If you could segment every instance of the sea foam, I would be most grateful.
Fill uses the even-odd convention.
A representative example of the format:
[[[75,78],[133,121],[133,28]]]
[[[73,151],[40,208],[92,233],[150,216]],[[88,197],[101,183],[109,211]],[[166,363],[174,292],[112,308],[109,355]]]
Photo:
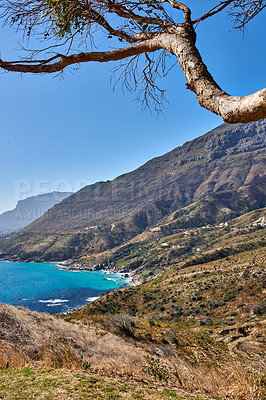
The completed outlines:
[[[50,299],[48,300],[39,300],[40,303],[60,303],[67,302],[70,300],[55,299]]]
[[[96,297],[90,297],[86,300],[89,302],[91,302],[97,300],[100,296]]]

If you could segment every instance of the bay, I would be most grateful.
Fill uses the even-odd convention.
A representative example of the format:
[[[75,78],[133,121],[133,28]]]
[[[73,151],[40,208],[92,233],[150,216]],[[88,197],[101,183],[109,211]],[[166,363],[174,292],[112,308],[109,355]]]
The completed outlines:
[[[129,279],[118,273],[113,273],[107,274],[102,271],[68,271],[59,267],[57,263],[29,263],[11,262],[0,260],[0,302],[28,308],[31,310],[53,314],[70,312],[72,310],[83,306],[109,291],[132,285]]]

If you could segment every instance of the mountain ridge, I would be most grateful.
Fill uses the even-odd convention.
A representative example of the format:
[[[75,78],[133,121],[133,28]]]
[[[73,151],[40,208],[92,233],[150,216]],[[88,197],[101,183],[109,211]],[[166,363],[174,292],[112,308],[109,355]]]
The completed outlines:
[[[188,142],[161,156],[154,158],[132,172],[119,176],[112,181],[100,182],[85,187],[55,206],[36,221],[24,228],[18,236],[1,246],[5,253],[28,259],[63,260],[88,254],[98,253],[118,246],[176,212],[180,214],[177,223],[179,230],[216,222],[223,222],[255,209],[263,208],[266,203],[266,161],[265,157],[266,137],[266,119],[257,122],[248,124],[222,125],[200,137]]]
[[[95,263],[95,269],[107,269],[136,275],[143,284],[124,288],[107,293],[86,306],[69,314],[54,317],[7,305],[0,305],[1,352],[0,361],[3,394],[8,400],[20,393],[26,398],[52,395],[56,399],[84,396],[107,398],[184,399],[220,399],[224,398],[261,399],[265,397],[265,316],[266,310],[265,239],[266,217],[265,196],[265,141],[266,121],[247,129],[223,139],[227,144],[208,140],[208,148],[203,155],[201,150],[207,144],[204,138],[198,138],[202,145],[195,148],[192,143],[176,151],[185,155],[177,157],[173,152],[149,162],[131,174],[137,178],[141,177],[142,192],[126,197],[132,175],[125,174],[114,182],[96,183],[56,205],[49,213],[1,244],[2,254],[14,260],[68,260],[64,265],[78,270],[89,269]],[[82,220],[76,212],[80,204],[85,205],[88,193],[96,195],[90,205],[100,199],[94,220],[84,213]],[[57,230],[47,230],[57,214],[59,219],[68,221]],[[109,222],[105,222],[101,209],[109,200]],[[122,204],[121,219],[115,220],[118,213]],[[101,225],[91,225],[102,216]],[[229,128],[223,125],[220,131],[221,135]],[[171,171],[171,163],[178,163]],[[122,190],[122,203],[118,192]],[[114,198],[105,197],[109,192]],[[127,198],[130,206],[124,206]]]
[[[49,232],[62,233],[97,225],[104,219],[108,223],[123,219],[141,209],[149,208],[149,203],[155,203],[151,208],[155,213],[153,220],[163,216],[165,208],[169,209],[169,203],[178,200],[182,206],[188,205],[193,200],[197,200],[207,192],[214,192],[227,188],[232,189],[241,183],[245,183],[244,178],[252,180],[252,175],[265,173],[262,167],[263,161],[257,165],[250,157],[246,157],[247,164],[243,166],[246,170],[250,166],[248,173],[244,174],[238,170],[232,178],[238,182],[229,181],[231,177],[221,177],[210,173],[206,181],[206,173],[202,172],[201,164],[206,160],[206,164],[210,162],[217,163],[219,159],[221,163],[220,169],[226,167],[221,161],[227,151],[229,157],[240,153],[239,148],[243,149],[244,154],[251,151],[259,153],[266,145],[265,133],[266,129],[266,121],[260,123],[244,124],[237,124],[232,127],[224,124],[202,136],[189,142],[161,156],[154,158],[135,170],[117,177],[112,181],[100,182],[84,187],[64,201],[50,212],[50,218],[46,219],[48,215],[41,218],[33,225],[26,228],[26,232],[43,232],[47,229]],[[185,172],[186,167],[194,163],[189,172],[193,174],[188,185],[178,181],[179,175]],[[66,227],[64,216],[64,206],[70,216]],[[202,173],[202,184],[197,186],[197,180]],[[256,131],[256,141],[252,140],[252,136]],[[178,204],[174,204],[171,208],[180,208]],[[193,153],[193,157],[186,157],[188,153]],[[201,153],[202,147],[206,150],[204,154]],[[174,196],[171,196],[171,191],[175,191]],[[59,217],[62,211],[63,218]]]
[[[31,196],[25,199],[18,201],[15,208],[0,214],[0,232],[11,231],[15,231],[23,228],[38,218],[46,212],[52,207],[56,204],[60,202],[66,197],[72,194],[72,192],[61,192],[53,191],[53,192],[41,194],[35,196]]]

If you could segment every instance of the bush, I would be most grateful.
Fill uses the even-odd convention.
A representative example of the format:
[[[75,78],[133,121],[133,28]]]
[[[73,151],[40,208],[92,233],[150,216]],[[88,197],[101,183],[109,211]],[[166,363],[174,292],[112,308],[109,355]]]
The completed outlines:
[[[224,301],[226,302],[234,300],[236,297],[236,293],[233,291],[229,291],[224,297]]]
[[[88,370],[90,368],[91,364],[87,362],[86,362],[82,364],[82,369],[84,370]]]
[[[107,322],[110,328],[114,331],[119,334],[124,335],[131,337],[134,337],[135,329],[136,325],[134,316],[133,318],[129,313],[118,313],[120,314],[112,315],[108,315],[107,318]]]
[[[256,304],[252,307],[252,310],[255,315],[259,315],[262,314],[262,307]]]
[[[167,381],[169,378],[169,370],[167,366],[160,360],[159,359],[148,356],[146,358],[147,362],[145,366],[144,367],[144,371],[148,374],[156,378],[161,381],[163,380]]]

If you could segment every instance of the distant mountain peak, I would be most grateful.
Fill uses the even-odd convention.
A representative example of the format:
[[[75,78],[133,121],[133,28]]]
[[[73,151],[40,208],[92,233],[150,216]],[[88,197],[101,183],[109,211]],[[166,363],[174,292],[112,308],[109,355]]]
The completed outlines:
[[[29,197],[25,199],[18,201],[16,207],[12,210],[0,214],[0,232],[7,232],[16,231],[26,226],[35,220],[39,218],[55,205],[61,202],[65,198],[71,195],[73,192],[61,192],[53,191],[53,192],[41,194]]]
[[[23,229],[19,238],[5,245],[5,251],[27,258],[38,257],[46,260],[79,257],[83,254],[94,254],[115,248],[162,221],[170,222],[166,219],[175,212],[174,225],[180,229],[224,222],[253,210],[266,206],[266,119],[254,123],[229,125],[224,124],[205,134],[161,156],[154,158],[135,170],[117,177],[113,181],[99,182],[85,187],[65,199],[47,212],[40,218]],[[33,250],[31,237],[36,245]]]

